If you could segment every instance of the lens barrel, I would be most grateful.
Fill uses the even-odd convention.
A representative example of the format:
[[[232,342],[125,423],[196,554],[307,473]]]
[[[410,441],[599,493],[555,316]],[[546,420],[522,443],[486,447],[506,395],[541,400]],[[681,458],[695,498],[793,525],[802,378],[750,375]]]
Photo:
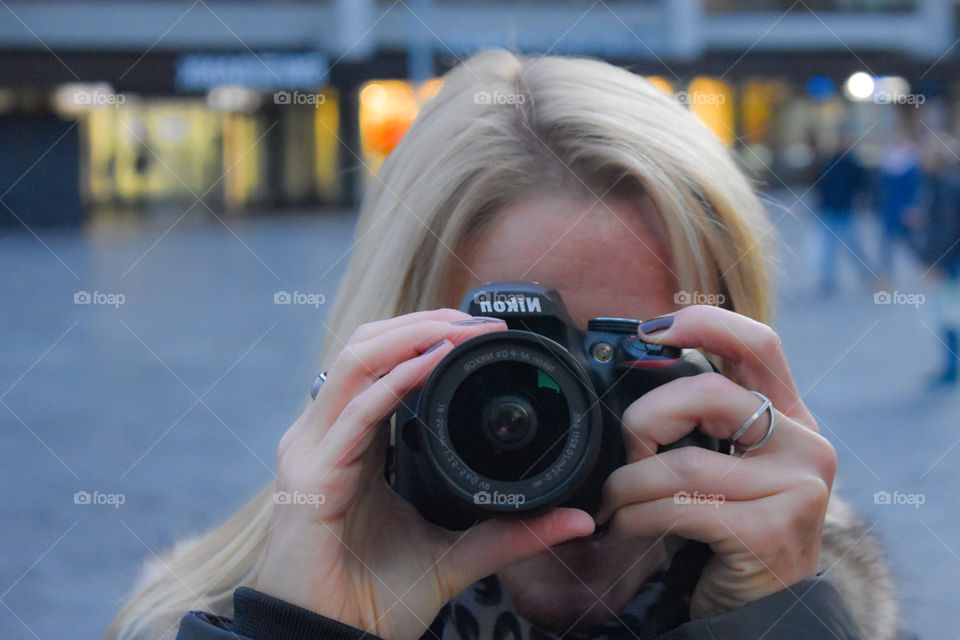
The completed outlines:
[[[544,336],[526,331],[511,330],[480,335],[460,344],[436,367],[422,389],[418,399],[418,438],[429,469],[442,487],[433,487],[482,516],[527,516],[560,504],[576,492],[592,472],[599,453],[603,431],[602,417],[594,388],[583,366],[564,347]]]

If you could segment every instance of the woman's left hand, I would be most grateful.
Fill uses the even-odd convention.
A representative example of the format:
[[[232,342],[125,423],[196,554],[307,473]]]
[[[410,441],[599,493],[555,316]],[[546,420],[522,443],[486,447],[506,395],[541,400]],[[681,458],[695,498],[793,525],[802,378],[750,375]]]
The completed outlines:
[[[622,416],[628,463],[614,472],[606,482],[597,522],[610,521],[610,534],[619,537],[677,535],[709,544],[713,552],[693,593],[690,612],[693,619],[716,615],[759,599],[816,575],[822,528],[836,467],[836,454],[831,444],[818,433],[817,425],[800,398],[787,365],[778,335],[769,327],[735,312],[701,304],[676,311],[669,329],[639,336],[646,341],[681,347],[699,347],[730,362],[737,382],[714,372],[675,379],[638,398]],[[657,446],[678,440],[695,428],[720,439],[729,439],[761,405],[761,399],[748,390],[755,390],[770,398],[776,414],[775,430],[768,442],[753,451],[732,456],[696,447],[684,447],[657,454]],[[769,412],[762,413],[737,442],[740,452],[761,439],[770,425]]]

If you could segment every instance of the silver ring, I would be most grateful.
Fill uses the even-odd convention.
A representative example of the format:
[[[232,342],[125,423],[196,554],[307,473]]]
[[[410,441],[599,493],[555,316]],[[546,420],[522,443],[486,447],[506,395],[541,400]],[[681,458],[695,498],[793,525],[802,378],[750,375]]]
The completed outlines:
[[[312,385],[311,390],[311,396],[314,400],[322,385],[326,382],[327,372],[323,371],[318,374]]]
[[[758,449],[767,443],[773,434],[775,426],[775,411],[770,400],[764,395],[758,391],[750,390],[750,392],[757,396],[762,400],[762,404],[743,424],[733,435],[730,440],[735,443],[747,430],[765,411],[769,413],[770,423],[766,432],[758,441],[746,448],[743,452],[746,453]]]

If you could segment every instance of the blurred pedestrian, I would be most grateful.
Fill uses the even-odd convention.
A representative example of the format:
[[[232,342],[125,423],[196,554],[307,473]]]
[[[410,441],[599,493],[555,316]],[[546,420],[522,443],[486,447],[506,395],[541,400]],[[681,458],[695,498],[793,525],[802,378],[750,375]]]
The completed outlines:
[[[821,261],[820,288],[824,295],[830,295],[835,291],[837,282],[837,254],[840,250],[851,257],[855,266],[868,281],[876,277],[868,263],[859,238],[854,210],[856,197],[863,190],[866,183],[865,171],[852,152],[849,139],[844,137],[833,152],[820,164],[817,184],[820,200],[822,235],[823,239]]]
[[[907,241],[907,219],[916,214],[918,210],[921,186],[923,179],[919,156],[916,146],[907,133],[901,131],[896,142],[884,149],[880,162],[878,211],[882,225],[878,261],[881,276],[888,281],[887,285],[892,285],[897,246]]]
[[[958,379],[960,344],[960,165],[955,154],[956,144],[944,134],[938,134],[924,147],[923,166],[925,177],[922,190],[923,206],[920,215],[908,221],[914,238],[914,245],[932,283],[929,296],[936,318],[943,356],[942,368],[930,381],[932,387],[955,385]]]

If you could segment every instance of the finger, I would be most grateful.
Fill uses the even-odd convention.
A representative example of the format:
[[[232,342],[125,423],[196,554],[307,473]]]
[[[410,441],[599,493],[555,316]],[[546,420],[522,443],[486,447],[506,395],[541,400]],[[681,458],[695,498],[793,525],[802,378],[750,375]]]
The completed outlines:
[[[378,427],[396,408],[400,401],[422,383],[440,360],[453,349],[453,344],[445,339],[438,347],[400,364],[365,390],[354,397],[345,407],[324,437],[315,436],[313,440],[320,445],[321,455],[317,464],[330,464],[333,469],[350,465],[366,452]]]
[[[786,489],[794,480],[796,473],[789,473],[782,463],[759,458],[743,460],[698,447],[686,447],[664,452],[653,458],[649,458],[619,467],[608,477],[603,486],[601,503],[595,520],[600,523],[607,522],[615,511],[628,505],[672,497],[680,503],[706,501],[719,502],[758,499]]]
[[[458,343],[481,333],[506,329],[506,323],[502,320],[491,318],[468,318],[452,322],[437,320],[422,320],[418,322],[405,324],[375,335],[368,339],[349,345],[342,350],[330,371],[321,391],[328,390],[327,395],[343,390],[352,391],[351,386],[358,384],[367,386],[401,362],[419,355],[441,340],[445,339]]]
[[[533,556],[557,544],[593,533],[595,521],[583,510],[568,508],[556,508],[540,516],[522,520],[487,520],[468,530],[445,559],[445,573],[453,577],[450,586],[452,593],[459,593],[477,580],[494,573],[508,565]]]
[[[747,421],[752,419],[763,403],[759,397],[721,375],[714,373],[704,373],[697,376],[677,378],[646,393],[628,406],[622,417],[624,440],[628,461],[642,460],[656,454],[658,446],[672,443],[687,435],[695,429],[722,440],[730,439]],[[802,458],[823,438],[775,410],[776,420],[774,431],[766,444],[749,454],[768,456],[785,452],[793,458]],[[738,447],[747,448],[762,439],[770,428],[769,411],[763,411],[737,440]]]
[[[468,320],[469,324],[459,324],[435,320],[427,320],[394,328],[345,349],[338,358],[312,405],[316,409],[310,416],[308,429],[321,437],[325,431],[325,426],[332,423],[351,399],[361,393],[401,363],[425,353],[432,347],[445,340],[456,344],[483,333],[507,329],[502,320],[486,319]]]
[[[440,309],[414,312],[382,320],[366,323],[357,328],[346,343],[358,343],[395,328],[427,320],[432,320],[450,322],[469,319],[471,315],[455,309],[444,308]]]
[[[661,318],[672,318],[672,321],[656,319],[642,323],[638,335],[644,340],[680,347],[700,348],[722,357],[732,365],[737,382],[746,388],[759,391],[768,397],[780,411],[802,421],[804,425],[816,430],[816,425],[804,408],[785,358],[779,337],[769,326],[732,311],[709,305],[693,305]],[[656,329],[667,324],[666,328]]]
[[[815,554],[811,557],[805,551],[818,540],[830,490],[820,479],[805,477],[787,489],[756,500],[694,501],[679,502],[671,497],[625,506],[613,514],[608,535],[627,538],[657,536],[667,533],[710,544],[715,553],[730,558],[744,555],[762,559],[771,567],[776,565],[778,573],[783,567],[806,570],[816,564]],[[801,563],[795,552],[805,556],[805,563]]]

